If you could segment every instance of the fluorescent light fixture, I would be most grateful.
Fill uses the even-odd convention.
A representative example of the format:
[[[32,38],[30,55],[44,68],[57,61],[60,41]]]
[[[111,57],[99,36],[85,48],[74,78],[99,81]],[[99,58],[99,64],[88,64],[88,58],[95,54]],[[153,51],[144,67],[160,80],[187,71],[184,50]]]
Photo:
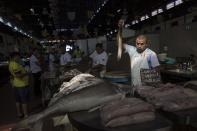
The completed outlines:
[[[31,9],[29,10],[33,12],[35,10],[33,8],[29,8]]]
[[[120,9],[118,9],[117,12],[118,13],[122,10]]]
[[[152,11],[151,15],[154,16],[158,15],[157,14],[157,10],[153,10],[155,11]]]
[[[126,23],[125,28],[127,28],[131,25],[129,24],[127,24]]]
[[[13,28],[17,31],[18,31],[18,28],[16,27]]]
[[[149,19],[149,16],[147,15],[144,17],[147,19]]]
[[[163,12],[163,9],[161,8],[158,9],[158,14]]]
[[[0,17],[0,22],[4,23],[4,21],[2,17]]]
[[[113,31],[111,31],[110,34],[113,34]]]
[[[7,22],[6,25],[10,27],[12,27],[11,23],[9,22]]]
[[[166,9],[168,10],[174,7],[174,2],[170,2],[170,3],[166,5]]]
[[[175,3],[176,6],[182,4],[183,2],[183,0],[176,0]]]
[[[35,14],[34,9],[32,8],[30,8],[31,13],[34,14]]]
[[[139,19],[142,21],[146,20],[145,19],[145,16],[143,16]]]

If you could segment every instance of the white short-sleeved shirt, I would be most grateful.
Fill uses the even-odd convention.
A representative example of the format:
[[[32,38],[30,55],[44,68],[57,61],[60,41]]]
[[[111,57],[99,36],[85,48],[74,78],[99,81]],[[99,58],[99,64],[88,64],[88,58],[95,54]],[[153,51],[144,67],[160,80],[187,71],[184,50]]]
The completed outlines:
[[[66,63],[71,62],[71,55],[68,53],[64,53],[66,54],[62,54],[60,57],[60,65],[63,65],[61,66],[68,64]]]
[[[157,57],[156,53],[148,48],[142,53],[138,53],[136,47],[130,45],[124,44],[126,52],[128,53],[130,57],[131,73],[132,84],[135,86],[137,86],[141,85],[141,80],[140,69],[150,69],[152,66],[152,68],[156,67],[160,65]]]
[[[54,67],[55,69],[54,65],[55,57],[53,54],[49,54],[49,69],[50,71],[54,71]]]
[[[38,65],[36,64],[39,63],[38,59],[33,55],[31,55],[30,60],[30,69],[32,73],[37,73],[41,71],[41,67]]]
[[[90,56],[91,59],[92,57],[93,61],[93,66],[100,64],[104,65],[105,66],[106,66],[108,58],[108,56],[106,52],[104,51],[100,54],[98,54],[95,50]]]

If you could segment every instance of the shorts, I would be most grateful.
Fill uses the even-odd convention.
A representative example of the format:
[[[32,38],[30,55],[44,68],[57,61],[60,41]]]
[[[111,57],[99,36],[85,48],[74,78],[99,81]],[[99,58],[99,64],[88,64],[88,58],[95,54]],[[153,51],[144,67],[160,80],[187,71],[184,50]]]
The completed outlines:
[[[30,91],[27,85],[26,87],[18,88],[19,87],[14,87],[15,91],[13,92],[15,92],[15,96],[16,102],[22,103],[26,104],[25,103],[29,102],[30,98]]]

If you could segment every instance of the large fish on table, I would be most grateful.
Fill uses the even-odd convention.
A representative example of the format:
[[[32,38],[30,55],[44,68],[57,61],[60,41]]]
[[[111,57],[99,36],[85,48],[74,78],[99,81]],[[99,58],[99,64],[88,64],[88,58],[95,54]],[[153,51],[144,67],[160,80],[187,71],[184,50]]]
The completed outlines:
[[[115,91],[116,86],[112,84],[106,82],[102,82],[102,83],[84,88],[81,90],[76,91],[70,94],[64,96],[59,99],[55,102],[53,103],[49,106],[42,112],[31,116],[26,119],[23,120],[17,124],[16,128],[20,128],[29,127],[30,125],[34,125],[37,121],[39,122],[47,118],[56,114],[62,114],[64,113],[90,109],[94,107],[96,107],[110,101],[117,100],[124,98],[124,96],[125,95],[116,93],[116,89]]]
[[[105,81],[103,80],[95,77],[95,76],[88,74],[80,74],[74,77],[68,82],[63,82],[63,84],[62,84],[60,89],[58,93],[55,94],[49,104],[50,105],[52,104],[65,95],[67,95],[71,93],[82,89],[90,86],[96,85],[100,83],[102,83]]]

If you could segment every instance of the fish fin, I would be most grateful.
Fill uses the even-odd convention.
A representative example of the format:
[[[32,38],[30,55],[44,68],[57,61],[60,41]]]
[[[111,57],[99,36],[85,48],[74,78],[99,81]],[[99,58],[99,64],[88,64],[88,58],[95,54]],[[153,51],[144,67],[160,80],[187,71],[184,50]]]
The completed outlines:
[[[184,86],[185,87],[186,87],[191,84],[196,85],[197,85],[197,81],[189,81],[185,83]]]
[[[37,121],[32,127],[31,129],[30,127],[30,131],[42,131],[43,123],[43,121],[41,120]]]
[[[57,116],[52,118],[54,125],[54,127],[61,125],[66,125],[70,124],[69,118],[68,118],[67,114],[65,115]]]
[[[36,122],[40,121],[42,118],[43,116],[40,112],[39,114],[35,114],[24,119],[20,121],[16,124],[15,129],[22,129],[23,128],[24,129],[29,128],[33,125],[37,123]]]
[[[91,112],[96,111],[96,110],[101,108],[101,106],[96,106],[98,107],[94,107],[88,110],[88,112]]]
[[[122,100],[126,98],[126,93],[122,93],[122,95],[120,99]]]

